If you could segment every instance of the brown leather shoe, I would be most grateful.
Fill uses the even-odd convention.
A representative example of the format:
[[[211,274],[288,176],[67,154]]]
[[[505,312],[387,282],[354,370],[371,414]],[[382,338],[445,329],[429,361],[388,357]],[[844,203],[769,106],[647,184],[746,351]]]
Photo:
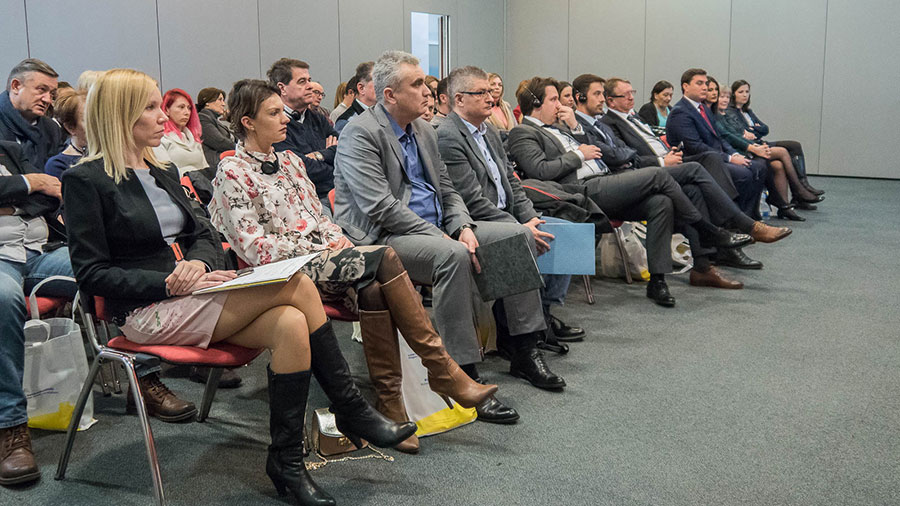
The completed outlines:
[[[17,426],[0,429],[0,485],[11,485],[24,483],[36,480],[40,477],[41,473],[36,464],[32,448],[30,434],[26,422]]]
[[[376,409],[387,417],[396,422],[405,422],[409,421],[402,397],[402,381],[401,358],[397,333],[389,311],[367,311],[359,310],[360,322],[365,356],[373,386],[377,396]],[[416,454],[419,450],[419,440],[414,434],[393,448],[405,453]]]
[[[756,221],[749,235],[758,242],[767,243],[772,243],[784,238],[792,233],[792,229],[785,227],[775,227],[769,226],[759,221]]]
[[[193,403],[179,399],[160,379],[158,373],[153,373],[139,379],[140,385],[148,415],[165,422],[193,421],[197,414],[197,408]],[[137,413],[131,389],[128,389],[126,407],[126,413],[131,414]]]
[[[412,350],[418,355],[429,372],[428,379],[431,390],[445,397],[451,398],[465,408],[473,408],[497,392],[497,385],[481,385],[470,378],[449,355],[444,348],[441,338],[433,328],[430,317],[421,304],[406,271],[387,282],[382,283],[382,292],[390,308],[390,313],[393,321]]]
[[[690,278],[689,283],[693,286],[702,286],[729,289],[740,289],[744,286],[741,282],[727,278],[722,273],[714,267],[710,267],[708,271],[702,273],[692,269],[690,273]]]

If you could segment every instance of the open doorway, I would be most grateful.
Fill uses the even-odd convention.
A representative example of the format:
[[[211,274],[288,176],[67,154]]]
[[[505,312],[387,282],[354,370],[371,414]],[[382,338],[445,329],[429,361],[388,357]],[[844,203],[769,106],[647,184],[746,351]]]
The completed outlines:
[[[426,74],[441,78],[446,77],[449,73],[449,16],[447,15],[418,12],[411,12],[411,53],[420,60],[420,64]]]

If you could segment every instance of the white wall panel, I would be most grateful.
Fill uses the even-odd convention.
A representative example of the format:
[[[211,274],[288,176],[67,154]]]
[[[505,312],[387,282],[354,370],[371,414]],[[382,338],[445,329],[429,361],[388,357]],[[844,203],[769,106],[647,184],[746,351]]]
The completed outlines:
[[[178,0],[157,0],[159,15],[159,43],[163,91],[175,87],[183,89],[194,97],[201,88],[212,86],[228,91],[233,83],[239,79],[260,77],[258,18],[256,1],[239,0],[193,0],[189,2]]]
[[[795,140],[803,144],[808,173],[817,173],[821,108],[822,84],[824,69],[826,0],[757,0],[753,2],[734,2],[732,11],[731,64],[729,80],[720,84],[726,87],[739,78],[751,83],[751,105],[755,113],[770,126],[769,140]],[[796,21],[796,12],[803,12],[803,24]]]
[[[504,98],[512,104],[516,105],[515,91],[520,81],[536,76],[562,78],[568,75],[568,46],[569,32],[568,28],[569,16],[567,7],[568,2],[533,0],[514,0],[507,2],[506,39],[506,73],[502,76],[505,84]]]
[[[571,81],[580,74],[591,73],[606,77],[618,77],[630,80],[638,93],[636,100],[640,100],[643,95],[645,35],[644,31],[645,5],[643,1],[634,1],[624,2],[613,0],[600,1],[594,0],[569,0],[569,74],[566,80]]]
[[[95,70],[123,67],[138,69],[156,78],[160,78],[156,2],[152,0],[130,0],[126,2],[115,0],[94,0],[84,3],[82,9],[50,0],[27,0],[30,54],[47,62],[60,74],[60,79],[68,81],[74,85],[81,72],[88,69]]]
[[[653,84],[663,79],[673,83],[675,87],[675,101],[681,98],[680,76],[687,68],[702,67],[718,80],[727,79],[729,59],[730,2],[719,0],[693,0],[689,2],[662,0],[646,0],[646,50],[644,82],[640,89],[642,100],[646,101]]]
[[[350,75],[341,75],[340,70],[338,3],[333,1],[307,0],[259,0],[260,51],[261,59],[260,74],[263,78],[273,62],[282,57],[297,58],[310,64],[310,72],[313,79],[322,83],[326,93],[322,105],[330,109],[333,105],[334,93],[337,85],[343,80],[349,79]]]
[[[900,116],[900,95],[897,90],[900,79],[900,58],[897,51],[900,46],[900,9],[894,0],[829,0],[825,57],[825,71],[819,173],[855,176],[900,178],[900,168],[896,154],[900,139],[898,120]]]
[[[357,65],[362,62],[376,60],[384,50],[395,49],[404,49],[405,20],[403,2],[395,0],[339,0],[340,38],[340,55],[341,75],[345,80],[352,76]]]
[[[0,50],[0,73],[3,77],[4,81],[10,70],[19,62],[28,57],[28,39],[26,30],[25,3],[19,0],[3,0],[0,4],[3,14],[0,18],[0,32],[3,38],[2,52]],[[35,55],[35,57],[44,59],[41,55]]]

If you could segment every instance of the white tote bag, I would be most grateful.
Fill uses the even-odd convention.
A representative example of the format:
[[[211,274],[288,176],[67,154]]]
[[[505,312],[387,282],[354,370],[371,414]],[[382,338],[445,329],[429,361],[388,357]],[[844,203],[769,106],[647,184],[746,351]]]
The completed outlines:
[[[467,409],[455,404],[451,410],[438,394],[430,390],[427,369],[423,366],[419,357],[398,333],[401,358],[402,382],[402,397],[410,420],[418,424],[417,436],[424,436],[441,433],[472,422],[476,419],[477,415],[475,408]]]
[[[23,387],[27,401],[28,426],[32,428],[64,431],[68,429],[80,392],[89,374],[89,368],[80,327],[72,318],[52,318],[39,320],[35,295],[41,284],[58,277],[46,279],[35,287],[28,299],[33,317],[25,325],[25,353]],[[97,422],[93,417],[93,400],[91,395],[88,399],[78,425],[79,430],[85,430]]]

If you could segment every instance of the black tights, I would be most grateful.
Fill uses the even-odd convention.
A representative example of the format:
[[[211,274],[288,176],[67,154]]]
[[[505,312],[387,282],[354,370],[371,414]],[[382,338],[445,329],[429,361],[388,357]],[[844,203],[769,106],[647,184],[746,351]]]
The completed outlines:
[[[358,291],[358,305],[361,310],[372,311],[381,311],[389,309],[381,288],[382,284],[395,278],[406,271],[396,252],[392,248],[387,247],[382,257],[376,273],[376,279],[364,288]]]

